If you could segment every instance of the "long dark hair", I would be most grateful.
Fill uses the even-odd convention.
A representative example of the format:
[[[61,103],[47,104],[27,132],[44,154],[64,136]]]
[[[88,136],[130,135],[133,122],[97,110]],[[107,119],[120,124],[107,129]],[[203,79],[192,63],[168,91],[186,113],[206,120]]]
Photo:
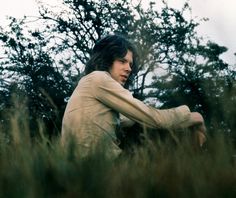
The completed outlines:
[[[130,75],[125,86],[126,87],[128,87],[132,82],[135,75],[138,71],[137,60],[137,56],[138,56],[135,48],[133,44],[127,39],[124,36],[120,35],[108,35],[103,38],[97,41],[92,51],[90,59],[87,63],[85,69],[85,73],[86,75],[94,71],[109,71],[109,69],[112,65],[115,60],[121,58],[125,57],[126,53],[127,54],[128,50],[132,52],[133,56],[133,61],[132,70]]]

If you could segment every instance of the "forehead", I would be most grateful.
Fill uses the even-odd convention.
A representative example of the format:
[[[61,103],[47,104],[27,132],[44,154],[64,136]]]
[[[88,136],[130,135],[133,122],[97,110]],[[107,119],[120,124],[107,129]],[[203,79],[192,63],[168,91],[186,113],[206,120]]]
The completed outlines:
[[[129,50],[128,50],[124,58],[128,61],[131,62],[133,61],[133,53]]]

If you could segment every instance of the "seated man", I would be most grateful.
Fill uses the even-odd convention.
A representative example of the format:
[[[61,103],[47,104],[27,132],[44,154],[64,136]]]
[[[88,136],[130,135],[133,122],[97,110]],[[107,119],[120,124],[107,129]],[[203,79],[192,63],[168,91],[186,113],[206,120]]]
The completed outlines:
[[[90,60],[87,62],[85,70],[86,75],[80,80],[72,95],[69,100],[64,114],[62,126],[62,143],[66,144],[70,136],[75,137],[78,144],[78,150],[82,155],[86,155],[95,149],[101,142],[104,146],[106,155],[112,156],[116,156],[122,151],[119,147],[116,134],[119,132],[121,123],[120,113],[132,121],[140,124],[148,128],[157,129],[164,129],[169,130],[185,128],[197,125],[204,126],[204,121],[201,115],[196,112],[190,112],[189,108],[185,105],[169,109],[161,110],[148,106],[141,101],[133,97],[130,91],[124,88],[133,78],[137,70],[137,56],[136,51],[132,44],[124,37],[116,35],[108,35],[100,40],[96,43],[92,52]],[[200,127],[198,133],[204,134],[204,127]]]

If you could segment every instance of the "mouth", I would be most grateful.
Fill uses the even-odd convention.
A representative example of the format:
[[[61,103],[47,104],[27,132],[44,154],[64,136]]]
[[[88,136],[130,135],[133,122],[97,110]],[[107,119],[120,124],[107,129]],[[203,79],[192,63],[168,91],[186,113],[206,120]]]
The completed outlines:
[[[126,82],[128,78],[128,76],[126,75],[121,75],[121,78],[123,82]]]

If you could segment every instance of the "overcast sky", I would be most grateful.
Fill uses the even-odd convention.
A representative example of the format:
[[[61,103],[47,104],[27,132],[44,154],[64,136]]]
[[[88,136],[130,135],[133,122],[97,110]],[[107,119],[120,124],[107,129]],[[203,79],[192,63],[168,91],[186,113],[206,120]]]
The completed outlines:
[[[209,18],[209,21],[201,23],[198,29],[200,35],[205,37],[209,40],[211,40],[221,45],[226,46],[229,50],[223,57],[227,62],[235,65],[236,59],[234,55],[233,55],[236,51],[236,0],[189,0],[190,5],[192,9],[192,13],[193,17],[198,17],[198,19],[205,17]],[[6,15],[17,17],[21,17],[25,15],[37,15],[37,5],[34,0],[0,0],[0,25],[6,25],[6,20],[5,22]],[[179,8],[183,5],[184,0],[168,0],[169,4],[174,7]],[[59,0],[43,0],[51,4],[56,4]]]

